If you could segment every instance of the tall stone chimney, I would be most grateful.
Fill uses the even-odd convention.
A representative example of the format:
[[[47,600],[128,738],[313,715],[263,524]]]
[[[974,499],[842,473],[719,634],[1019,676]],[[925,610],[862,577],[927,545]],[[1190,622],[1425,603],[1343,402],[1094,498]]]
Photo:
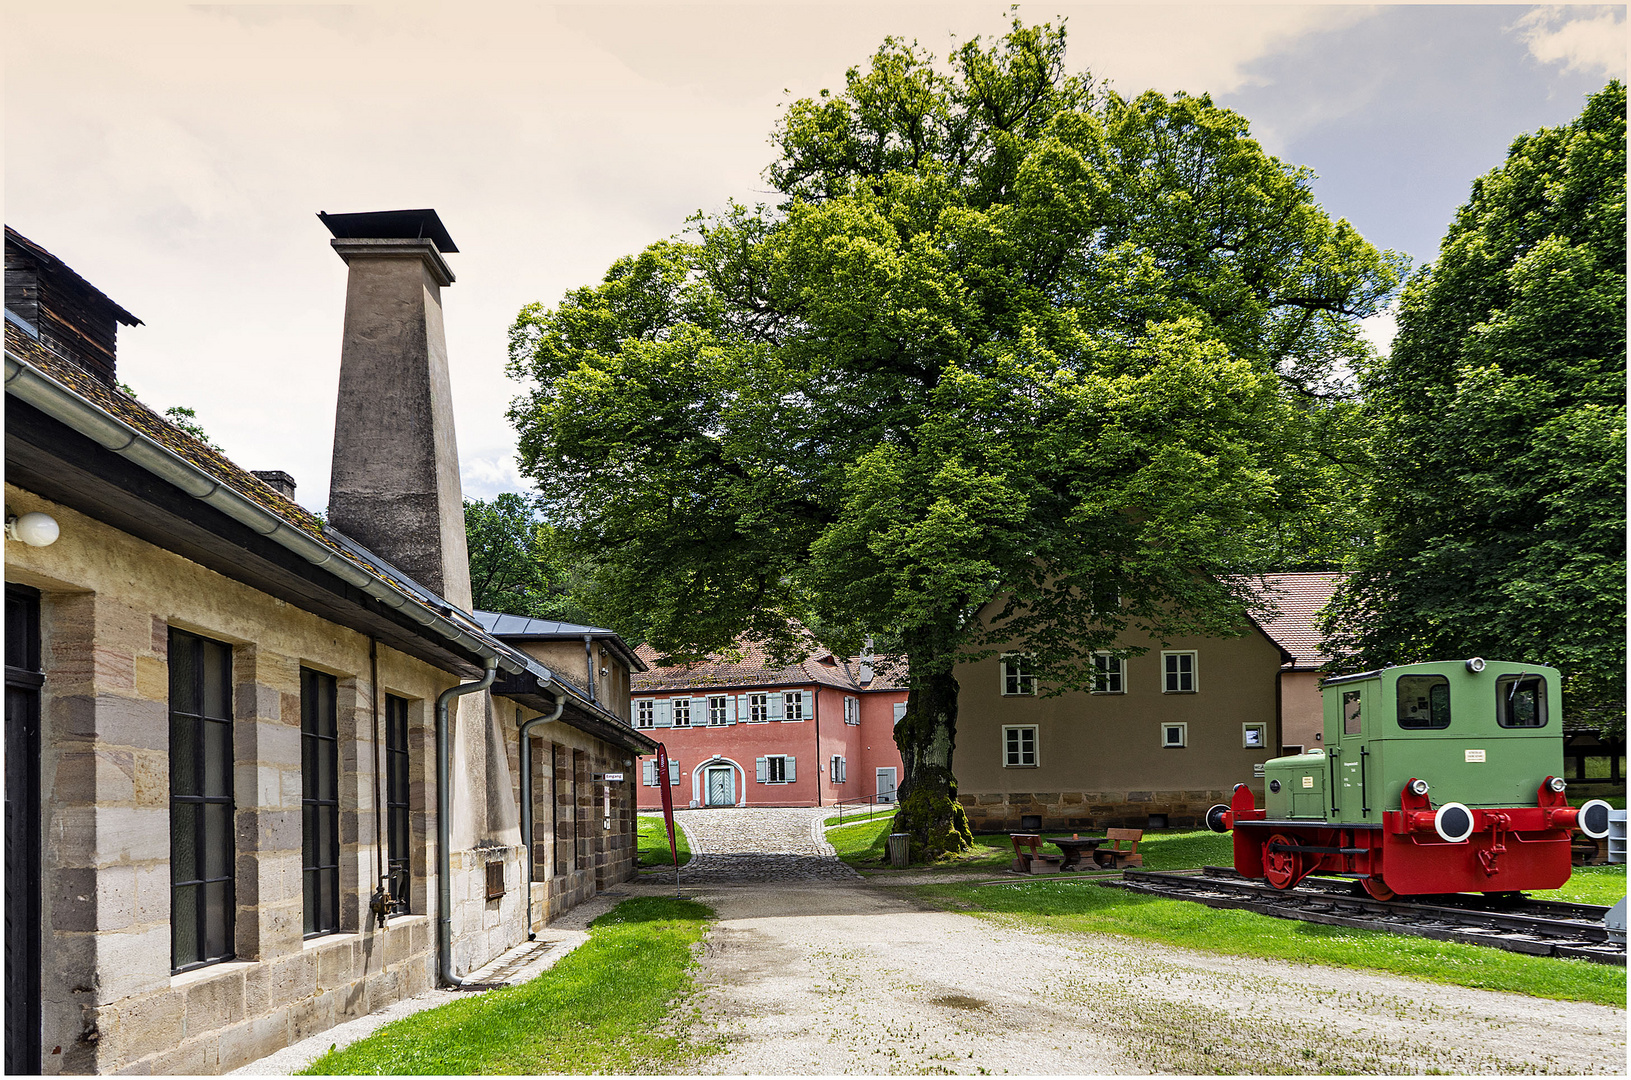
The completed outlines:
[[[468,611],[472,602],[448,364],[440,293],[455,280],[442,255],[458,251],[433,209],[318,215],[334,236],[331,245],[349,267],[328,513],[329,522],[455,605]]]

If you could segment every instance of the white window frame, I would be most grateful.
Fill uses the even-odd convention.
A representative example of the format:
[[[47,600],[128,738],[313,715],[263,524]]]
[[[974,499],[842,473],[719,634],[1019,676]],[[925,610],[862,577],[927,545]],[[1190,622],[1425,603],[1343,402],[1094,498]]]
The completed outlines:
[[[1002,739],[1001,750],[1004,768],[1034,768],[1039,766],[1039,734],[1037,725],[1004,725],[1002,729]],[[1020,736],[1016,747],[1018,760],[1011,760],[1009,732],[1030,732],[1030,762],[1025,762],[1024,735]]]
[[[640,699],[635,702],[636,718],[636,729],[650,729],[654,727],[656,714],[655,701],[648,699]]]
[[[856,726],[860,724],[860,699],[846,695],[843,700],[844,704],[844,721],[847,725]]]
[[[749,713],[748,722],[753,723],[759,723],[768,722],[770,718],[769,697],[768,693],[750,693],[746,695],[749,707]]]
[[[1242,748],[1257,749],[1264,749],[1268,747],[1267,739],[1268,725],[1262,722],[1242,723]],[[1255,730],[1258,736],[1255,742],[1251,740],[1251,734]]]
[[[771,785],[785,785],[795,783],[796,779],[787,779],[788,770],[787,763],[794,759],[794,755],[778,754],[763,755],[766,764],[765,779],[759,782]],[[780,779],[776,778],[777,772],[781,775]]]
[[[1160,726],[1160,741],[1162,748],[1184,748],[1188,747],[1187,735],[1188,722],[1162,722]],[[1177,729],[1177,741],[1170,741],[1170,734],[1173,729]]]
[[[671,699],[672,717],[672,727],[691,727],[691,699],[687,697]]]
[[[1127,669],[1126,658],[1118,656],[1106,650],[1099,650],[1094,653],[1094,673],[1091,694],[1125,694]]]
[[[711,695],[706,698],[707,723],[711,727],[726,726],[728,721],[728,697],[721,695]]]
[[[1025,672],[1024,663],[1030,659],[1029,654],[1017,653],[1002,654],[999,664],[1001,696],[1036,696],[1036,675]],[[1010,674],[1010,661],[1015,661],[1014,671]]]
[[[847,779],[846,759],[841,755],[833,755],[830,760],[829,775],[830,782],[837,784],[845,783]]]
[[[1198,652],[1194,650],[1171,650],[1162,652],[1162,693],[1198,693]],[[1189,657],[1189,688],[1184,688],[1182,684],[1185,673],[1182,670],[1181,657]],[[1169,658],[1180,659],[1175,671],[1169,664]]]
[[[783,711],[782,720],[787,721],[801,721],[806,719],[803,712],[804,700],[804,691],[789,691],[783,693]]]

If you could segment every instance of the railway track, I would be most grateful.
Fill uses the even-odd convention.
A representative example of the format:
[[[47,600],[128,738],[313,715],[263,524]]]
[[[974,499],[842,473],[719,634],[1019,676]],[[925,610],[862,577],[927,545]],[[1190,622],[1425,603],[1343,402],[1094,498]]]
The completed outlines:
[[[1206,867],[1202,871],[1180,873],[1127,870],[1121,881],[1105,880],[1099,884],[1226,909],[1246,910],[1281,918],[1420,936],[1433,939],[1488,946],[1527,954],[1581,959],[1624,967],[1627,961],[1626,944],[1612,941],[1602,919],[1609,909],[1593,905],[1531,900],[1521,895],[1488,897],[1463,894],[1377,901],[1366,895],[1355,895],[1354,882],[1345,879],[1310,877],[1290,891],[1279,891],[1259,881],[1242,878],[1230,868]]]

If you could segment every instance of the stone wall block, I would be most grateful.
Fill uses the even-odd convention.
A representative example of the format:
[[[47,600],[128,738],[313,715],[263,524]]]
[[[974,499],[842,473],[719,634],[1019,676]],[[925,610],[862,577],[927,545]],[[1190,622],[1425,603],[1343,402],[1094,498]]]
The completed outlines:
[[[93,677],[99,691],[126,691],[132,695],[136,690],[135,672],[135,657],[132,652],[116,643],[105,639],[92,650]]]
[[[169,628],[167,620],[159,616],[155,615],[150,617],[150,632],[149,651],[161,662],[167,662],[168,656]]]
[[[299,1002],[315,995],[317,988],[317,958],[307,952],[273,964],[271,971],[272,999],[275,1004]]]
[[[221,1037],[219,1033],[211,1032],[187,1040],[175,1049],[158,1055],[152,1062],[154,1073],[166,1075],[211,1075],[219,1073],[219,1045]]]
[[[156,926],[120,932],[101,933],[95,937],[96,969],[100,980],[96,988],[98,1004],[111,1002],[140,993],[168,989],[170,980],[170,961],[171,939],[170,928],[167,921]]]
[[[99,1049],[105,1063],[127,1063],[150,1054],[175,1048],[185,1037],[183,995],[167,989],[120,1004],[115,1032],[103,1032]]]
[[[240,682],[234,689],[235,715],[242,720],[258,719],[278,724],[281,717],[283,696],[278,690],[257,682]]]
[[[90,868],[64,868],[49,876],[52,895],[48,904],[53,929],[59,931],[95,931],[97,918],[97,870]]]
[[[147,656],[137,656],[134,660],[134,688],[138,697],[156,701],[167,701],[169,690],[169,668],[166,659]]]
[[[333,998],[329,995],[314,995],[292,1003],[288,1008],[289,1024],[289,1038],[293,1043],[309,1036],[324,1031],[333,1026]]]
[[[271,976],[268,965],[261,962],[245,969],[243,975],[245,1015],[249,1017],[261,1017],[272,1010]]]
[[[321,992],[341,986],[350,980],[353,974],[354,960],[352,943],[348,942],[341,945],[332,946],[318,950],[317,987]]]
[[[1148,803],[1154,801],[1154,793],[1149,791],[1131,791],[1127,793],[1127,800],[1130,802],[1141,802]]]
[[[134,897],[133,921],[138,924],[167,923],[170,917],[171,905],[170,875],[168,862],[136,866],[132,874]]]
[[[242,968],[227,973],[219,974],[184,987],[186,1024],[188,1035],[196,1035],[241,1021],[245,1016],[245,983]]]
[[[169,760],[167,751],[138,750],[132,752],[134,775],[133,779],[134,801],[143,807],[168,809],[170,796]]]

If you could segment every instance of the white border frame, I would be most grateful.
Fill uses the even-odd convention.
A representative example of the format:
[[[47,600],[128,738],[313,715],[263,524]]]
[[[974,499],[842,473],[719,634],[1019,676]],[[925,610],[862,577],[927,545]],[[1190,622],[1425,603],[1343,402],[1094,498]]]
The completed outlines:
[[[1198,650],[1187,649],[1185,650],[1162,650],[1161,657],[1160,683],[1162,694],[1183,694],[1198,693],[1199,689],[1198,660]],[[1189,655],[1192,659],[1191,669],[1192,685],[1191,690],[1168,690],[1166,679],[1166,657],[1178,655]]]
[[[1094,695],[1121,696],[1128,694],[1129,666],[1127,657],[1116,657],[1120,665],[1120,673],[1122,686],[1120,690],[1101,690],[1094,688],[1090,689],[1089,693]],[[1102,656],[1115,656],[1111,650],[1095,650],[1093,654],[1095,658]],[[1096,687],[1098,671],[1095,661],[1092,686]]]
[[[1001,729],[1000,744],[1000,751],[1003,768],[1040,768],[1040,740],[1039,725],[1033,724],[1021,724],[1019,725],[1003,725]],[[1011,730],[1032,730],[1033,755],[1034,761],[1030,764],[1010,764],[1008,760],[1007,745],[1008,747],[1007,734]]]

